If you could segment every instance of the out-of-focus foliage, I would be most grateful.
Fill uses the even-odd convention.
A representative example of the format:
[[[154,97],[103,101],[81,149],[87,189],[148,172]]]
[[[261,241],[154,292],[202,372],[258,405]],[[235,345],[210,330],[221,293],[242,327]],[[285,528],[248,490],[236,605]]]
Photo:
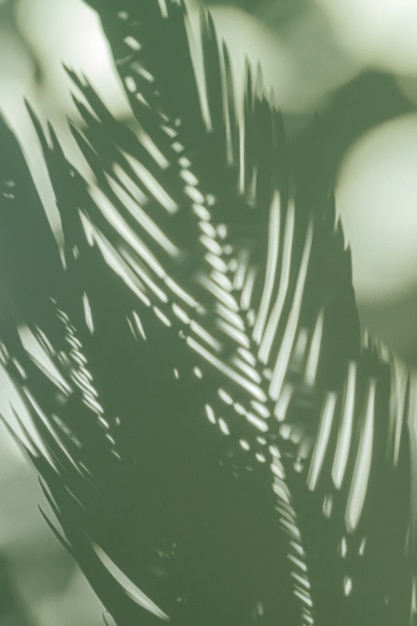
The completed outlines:
[[[412,360],[417,354],[413,302],[415,298],[416,280],[414,246],[400,245],[401,240],[417,240],[415,221],[415,182],[405,174],[410,170],[410,156],[416,148],[413,134],[400,131],[408,121],[395,120],[415,110],[417,71],[414,47],[416,10],[414,2],[373,1],[347,2],[328,0],[289,3],[284,0],[265,0],[265,2],[242,3],[216,2],[213,10],[226,7],[232,22],[234,7],[238,5],[262,20],[268,29],[273,29],[280,44],[298,70],[298,78],[303,84],[312,81],[316,86],[315,97],[306,108],[303,116],[287,116],[287,126],[293,130],[302,153],[304,128],[302,118],[311,119],[314,110],[319,113],[322,126],[322,146],[320,151],[322,170],[332,180],[342,179],[343,197],[338,192],[338,203],[352,247],[354,278],[360,308],[364,321],[392,346]],[[359,164],[362,140],[369,130],[378,143],[377,151],[368,150],[366,168],[362,160],[360,177],[351,167],[352,159]],[[390,162],[389,184],[394,194],[387,195],[387,174],[382,175],[380,164]],[[384,124],[393,120],[391,136],[387,137]],[[361,211],[352,199],[361,195]],[[382,196],[386,199],[385,205],[378,200]],[[398,244],[394,250],[393,233]],[[344,164],[349,153],[349,163]],[[389,273],[383,269],[389,265]]]

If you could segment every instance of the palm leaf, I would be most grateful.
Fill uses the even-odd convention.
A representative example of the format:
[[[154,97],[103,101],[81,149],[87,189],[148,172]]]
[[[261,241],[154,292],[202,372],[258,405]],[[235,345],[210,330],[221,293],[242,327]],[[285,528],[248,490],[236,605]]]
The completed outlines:
[[[318,624],[413,624],[415,529],[412,492],[414,380],[361,336],[352,288],[350,261],[330,192],[295,175],[280,116],[263,90],[261,77],[248,70],[244,103],[236,101],[227,49],[218,42],[210,16],[203,12],[201,32],[202,70],[196,72],[187,14],[183,4],[172,1],[110,2],[90,2],[99,13],[136,120],[130,126],[115,120],[89,82],[70,73],[83,126],[71,128],[94,182],[88,182],[66,158],[52,127],[46,133],[32,112],[56,196],[64,234],[61,258],[19,150],[7,129],[2,130],[8,158],[2,165],[7,187],[1,201],[4,300],[2,362],[15,391],[11,399],[15,429],[41,475],[60,530],[53,527],[77,560],[117,624],[172,622],[179,624]]]

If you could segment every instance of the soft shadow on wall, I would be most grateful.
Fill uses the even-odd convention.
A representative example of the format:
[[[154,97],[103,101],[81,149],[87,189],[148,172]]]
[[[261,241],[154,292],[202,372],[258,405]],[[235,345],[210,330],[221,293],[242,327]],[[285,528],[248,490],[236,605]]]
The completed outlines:
[[[417,119],[410,115],[417,110],[417,46],[414,35],[417,28],[417,10],[412,0],[354,0],[348,3],[337,0],[235,0],[213,3],[211,7],[220,35],[226,39],[232,52],[237,75],[242,74],[246,57],[261,65],[266,83],[273,87],[278,105],[284,113],[286,125],[298,162],[302,163],[310,137],[313,117],[319,115],[317,170],[308,164],[310,176],[336,187],[338,205],[352,250],[355,285],[363,321],[394,349],[410,360],[417,360],[417,332],[412,313],[417,311],[417,236],[416,215],[417,193],[411,173],[417,148]],[[22,95],[28,96],[42,112],[65,132],[64,114],[74,115],[67,79],[61,61],[87,74],[106,97],[114,112],[121,117],[127,116],[126,102],[112,71],[108,51],[94,14],[78,0],[4,0],[0,5],[0,49],[8,53],[0,56],[0,85],[5,111],[32,155],[32,165],[39,179],[45,179],[32,130],[25,114]],[[197,16],[199,0],[188,0],[191,12]],[[44,192],[48,203],[53,204],[46,183]],[[48,30],[44,28],[46,14],[48,18]]]
[[[417,181],[415,174],[417,163],[417,46],[414,34],[417,30],[417,11],[414,0],[264,0],[239,0],[211,5],[220,34],[228,41],[238,74],[244,67],[245,55],[262,66],[266,82],[274,89],[278,105],[282,109],[295,160],[313,185],[335,186],[339,208],[352,249],[355,284],[363,322],[410,361],[417,361]],[[125,118],[128,110],[111,65],[107,48],[94,14],[77,0],[0,0],[0,87],[3,112],[20,136],[41,192],[53,215],[53,199],[24,107],[23,95],[35,103],[36,109],[55,123],[72,151],[72,145],[65,132],[65,114],[75,114],[69,94],[69,83],[60,61],[87,74],[105,96],[115,114]],[[0,438],[1,469],[0,572],[1,603],[0,626],[73,626],[92,626],[102,624],[101,607],[70,558],[59,545],[41,519],[37,509],[40,493],[35,476],[3,432]],[[316,159],[310,159],[312,121],[318,111]],[[21,501],[32,509],[34,517],[22,519]],[[196,0],[188,0],[193,13],[197,10]]]

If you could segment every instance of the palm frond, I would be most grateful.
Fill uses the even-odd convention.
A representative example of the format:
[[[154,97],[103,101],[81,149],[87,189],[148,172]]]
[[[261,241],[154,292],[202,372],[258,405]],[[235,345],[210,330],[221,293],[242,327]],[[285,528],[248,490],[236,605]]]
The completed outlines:
[[[71,130],[95,182],[89,183],[67,159],[52,128],[45,131],[31,110],[55,193],[64,233],[61,259],[35,190],[10,131],[2,129],[2,140],[12,158],[2,165],[7,189],[0,200],[2,272],[4,288],[2,363],[16,391],[11,400],[16,430],[44,481],[45,491],[61,529],[54,529],[78,561],[118,626],[169,620],[177,624],[286,624],[344,626],[375,621],[380,625],[413,624],[415,516],[411,469],[415,463],[413,420],[416,393],[413,379],[361,337],[352,286],[350,260],[330,192],[314,193],[293,175],[281,117],[248,67],[244,103],[236,101],[227,48],[219,43],[209,14],[202,12],[202,72],[196,72],[186,9],[173,0],[133,2],[89,2],[98,10],[136,121],[129,126],[115,119],[87,80],[70,73],[83,126]]]

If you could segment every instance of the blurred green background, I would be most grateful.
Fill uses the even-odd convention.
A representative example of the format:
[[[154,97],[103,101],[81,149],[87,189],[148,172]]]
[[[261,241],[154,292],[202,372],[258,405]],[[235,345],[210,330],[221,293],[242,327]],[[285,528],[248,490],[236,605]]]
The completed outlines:
[[[232,0],[211,5],[217,28],[229,45],[237,76],[242,73],[246,57],[262,66],[265,83],[274,90],[276,101],[283,113],[295,160],[314,182],[336,187],[337,204],[352,251],[354,282],[363,324],[412,365],[417,361],[417,111],[417,2],[411,0]],[[122,118],[130,115],[113,70],[108,50],[94,14],[78,0],[0,0],[0,109],[20,138],[41,194],[53,220],[55,215],[52,195],[22,99],[27,96],[41,114],[55,123],[71,154],[72,148],[65,130],[65,115],[75,115],[62,62],[86,74],[103,94],[114,112]],[[3,429],[0,433],[0,626],[95,626],[103,623],[102,609],[69,556],[66,555],[41,518],[37,508],[41,496],[35,475]],[[311,149],[311,127],[318,113],[314,166],[304,157]],[[191,14],[197,30],[198,0],[189,0]],[[0,407],[4,406],[5,381],[0,379]]]

